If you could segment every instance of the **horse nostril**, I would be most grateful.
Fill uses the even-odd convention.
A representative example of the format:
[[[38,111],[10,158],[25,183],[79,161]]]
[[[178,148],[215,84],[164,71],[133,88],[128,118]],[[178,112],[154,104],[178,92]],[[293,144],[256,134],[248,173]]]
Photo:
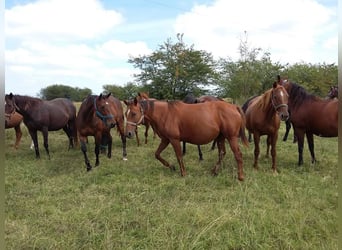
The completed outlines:
[[[116,124],[115,123],[111,123],[110,126],[112,128],[114,128]]]

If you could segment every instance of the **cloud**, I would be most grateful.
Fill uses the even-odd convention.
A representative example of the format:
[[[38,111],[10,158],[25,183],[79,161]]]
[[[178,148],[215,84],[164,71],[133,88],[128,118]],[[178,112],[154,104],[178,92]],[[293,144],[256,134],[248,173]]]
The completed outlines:
[[[93,0],[40,0],[26,5],[19,5],[5,11],[5,28],[6,36],[13,37],[13,36],[40,37],[42,36],[46,39],[52,39],[56,40],[63,39],[89,39],[105,33],[124,22],[121,14],[113,10],[105,10],[99,1]]]
[[[325,58],[315,58],[314,54],[314,50],[319,49],[321,45],[318,36],[325,32],[329,32],[330,36],[337,36],[337,29],[333,29],[335,33],[325,29],[336,21],[336,10],[328,8],[312,0],[293,0],[283,1],[265,0],[253,1],[247,0],[233,1],[219,0],[210,5],[197,5],[189,12],[183,14],[178,17],[176,22],[174,28],[177,33],[184,33],[186,38],[188,39],[200,49],[205,49],[212,52],[217,57],[224,57],[229,56],[236,60],[239,57],[238,50],[240,39],[244,32],[247,31],[249,41],[253,48],[259,47],[270,52],[272,57],[285,63],[290,62],[290,63],[302,61],[313,62],[317,62]],[[337,56],[329,59],[332,61],[337,59]]]

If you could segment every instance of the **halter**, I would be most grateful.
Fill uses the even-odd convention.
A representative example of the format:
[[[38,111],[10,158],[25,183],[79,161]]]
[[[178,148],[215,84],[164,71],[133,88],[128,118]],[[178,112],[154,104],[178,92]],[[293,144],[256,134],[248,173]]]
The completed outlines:
[[[101,113],[102,112],[98,111],[96,103],[96,96],[94,99],[94,106],[97,117],[98,117],[105,123],[106,123],[106,119],[111,118],[113,118],[113,115],[112,114],[106,115],[101,114]]]
[[[135,123],[135,122],[126,121],[126,123],[134,126],[137,126],[144,122],[144,114],[143,109],[144,108],[140,107],[141,114],[142,114],[139,120],[137,120],[139,121]],[[128,109],[127,112],[127,117],[130,112],[130,109]]]
[[[283,103],[279,104],[280,105],[275,105],[273,99],[273,97],[274,95],[272,91],[272,98],[271,99],[272,105],[277,113],[277,110],[281,107],[287,107],[288,109],[288,105]]]

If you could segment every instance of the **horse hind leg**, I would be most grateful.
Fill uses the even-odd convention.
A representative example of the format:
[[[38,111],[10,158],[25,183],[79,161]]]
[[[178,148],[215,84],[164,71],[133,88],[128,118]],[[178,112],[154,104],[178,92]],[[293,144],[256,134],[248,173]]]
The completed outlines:
[[[260,141],[260,137],[259,133],[255,132],[253,134],[254,146],[255,144],[254,153],[254,163],[253,167],[256,169],[258,169],[258,160],[260,152],[260,148],[259,145]]]
[[[38,143],[37,131],[35,130],[29,130],[30,135],[33,142],[36,155],[36,158],[39,159],[40,157],[40,155]]]
[[[311,156],[311,162],[313,163],[317,162],[316,161],[314,150],[314,141],[313,134],[309,133],[306,133],[307,141],[309,149]]]
[[[239,181],[243,181],[244,179],[243,164],[242,153],[240,150],[238,142],[238,137],[231,137],[233,138],[229,138],[228,141],[231,149],[234,155],[235,159],[237,163],[237,171],[238,179]]]
[[[217,163],[214,166],[211,171],[212,175],[216,176],[217,174],[218,176],[218,171],[219,169],[224,156],[226,154],[225,145],[225,141],[224,137],[223,137],[219,136],[221,137],[216,138],[216,140],[218,151],[218,159]]]
[[[65,126],[64,125],[63,129],[67,136],[69,140],[69,144],[68,149],[69,150],[74,147],[72,132],[70,127],[69,124]]]
[[[48,130],[49,129],[45,128],[42,130],[44,142],[44,147],[46,152],[48,156],[49,161],[50,160],[50,156],[48,142]]]

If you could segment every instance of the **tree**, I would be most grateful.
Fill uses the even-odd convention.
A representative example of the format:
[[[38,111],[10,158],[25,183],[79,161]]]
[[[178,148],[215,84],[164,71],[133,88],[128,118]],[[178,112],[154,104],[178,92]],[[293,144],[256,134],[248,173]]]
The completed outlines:
[[[132,99],[137,96],[137,93],[140,92],[144,91],[143,87],[140,87],[135,84],[131,82],[128,82],[125,87],[114,85],[104,85],[103,88],[105,92],[109,93],[109,92],[113,94],[116,97],[121,100],[125,100]]]
[[[212,84],[215,85],[215,64],[212,56],[210,53],[203,51],[195,50],[193,46],[188,47],[183,41],[183,34],[178,34],[177,36],[178,42],[174,43],[169,39],[154,52],[150,55],[146,55],[134,58],[130,58],[128,62],[133,64],[135,68],[139,68],[141,72],[135,75],[136,82],[144,87],[149,92],[152,97],[159,99],[183,99],[187,93],[191,92],[195,95],[205,94],[206,90],[202,87]]]
[[[87,95],[91,94],[91,90],[88,88],[81,89],[76,87],[76,88],[71,87],[66,85],[56,84],[54,84],[40,90],[40,95],[39,93],[40,98],[48,100],[61,97],[70,99],[73,101],[82,101]]]

